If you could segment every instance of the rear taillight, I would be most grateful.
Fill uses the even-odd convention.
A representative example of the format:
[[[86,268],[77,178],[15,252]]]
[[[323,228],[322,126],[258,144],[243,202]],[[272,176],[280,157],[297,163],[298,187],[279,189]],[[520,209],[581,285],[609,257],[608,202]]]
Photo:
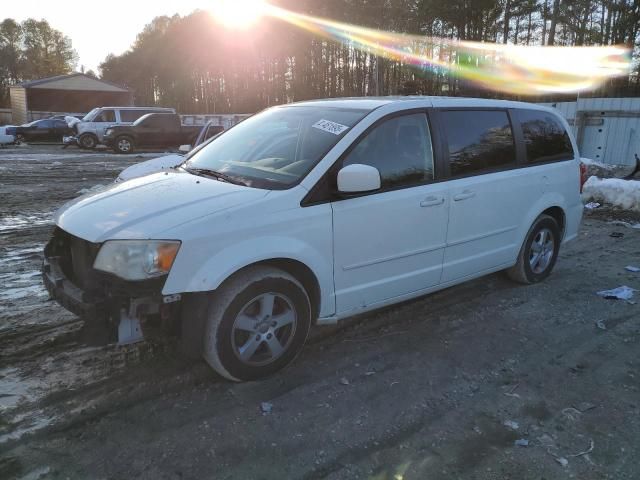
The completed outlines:
[[[580,194],[581,192],[582,194],[584,185],[587,179],[587,167],[584,163],[580,163]]]

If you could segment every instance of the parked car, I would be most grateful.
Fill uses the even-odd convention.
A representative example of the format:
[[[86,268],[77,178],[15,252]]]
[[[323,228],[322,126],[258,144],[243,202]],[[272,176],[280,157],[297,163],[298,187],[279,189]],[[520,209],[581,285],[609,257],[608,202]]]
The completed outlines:
[[[12,135],[8,135],[6,132],[6,128],[4,127],[0,127],[0,145],[3,145],[2,146],[11,144],[15,143],[15,137]]]
[[[65,141],[66,144],[78,144],[81,148],[91,149],[95,148],[98,144],[103,143],[103,136],[105,131],[109,126],[123,124],[130,124],[134,122],[142,116],[151,113],[175,113],[175,109],[171,108],[151,107],[97,107],[84,116],[80,122],[74,122],[73,126],[74,130],[74,135],[68,137]]]
[[[174,113],[151,113],[143,116],[130,125],[118,125],[107,128],[103,138],[103,143],[118,153],[132,153],[135,148],[144,147],[160,148],[165,147],[176,147],[180,145],[194,143],[202,127],[181,124],[180,116]]]
[[[176,322],[184,352],[202,356],[218,373],[231,380],[253,380],[275,373],[295,358],[303,346],[311,324],[334,324],[340,319],[414,298],[503,269],[516,282],[528,284],[543,281],[554,267],[562,244],[577,237],[583,209],[580,194],[585,178],[576,144],[565,120],[552,109],[526,103],[480,99],[433,97],[320,100],[270,108],[229,129],[192,155],[177,170],[161,172],[111,186],[68,203],[55,216],[56,229],[44,252],[43,279],[53,299],[93,324],[112,325],[121,342],[141,339],[141,327],[150,328],[162,318],[164,323]]]
[[[199,147],[222,132],[224,127],[212,124],[214,122],[209,122],[203,126],[198,136],[193,145],[189,145],[185,144],[180,146],[180,153],[175,153],[152,159],[129,166],[121,172],[115,180],[116,183],[147,175],[168,169],[175,168],[185,160],[185,154],[189,152],[195,152],[197,147]]]
[[[15,136],[16,140],[22,142],[61,142],[64,137],[73,131],[64,120],[53,119],[41,119],[15,127],[6,127],[7,134]]]

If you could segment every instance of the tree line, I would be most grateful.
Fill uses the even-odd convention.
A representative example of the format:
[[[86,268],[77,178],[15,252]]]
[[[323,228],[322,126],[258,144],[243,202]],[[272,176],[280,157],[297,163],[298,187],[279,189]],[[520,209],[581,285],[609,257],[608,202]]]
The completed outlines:
[[[514,96],[482,89],[442,68],[415,68],[399,59],[379,58],[372,52],[326,38],[274,18],[264,18],[246,32],[226,30],[209,12],[197,11],[187,16],[157,17],[140,32],[131,48],[121,55],[109,55],[99,67],[104,79],[132,88],[137,104],[171,106],[184,113],[249,113],[277,104],[314,98],[381,94],[470,95],[509,98]],[[632,49],[634,57],[633,70],[628,77],[612,79],[597,91],[585,95],[640,95],[640,0],[323,0],[280,0],[277,5],[305,14],[376,29],[457,40],[526,45],[625,45]],[[20,24],[8,18],[0,24],[0,105],[8,105],[8,85],[25,80],[70,72],[78,61],[69,39],[43,21],[28,20]],[[537,99],[550,101],[564,99],[557,95]]]
[[[385,59],[343,43],[330,40],[275,19],[265,18],[247,33],[228,31],[206,12],[198,11],[189,16],[157,17],[140,33],[131,49],[120,56],[111,55],[101,65],[103,78],[132,87],[138,103],[175,106],[179,111],[201,113],[254,112],[270,105],[319,97],[403,94],[508,96],[480,89],[442,69],[417,69],[397,60]],[[278,4],[298,12],[377,29],[462,40],[530,45],[626,45],[633,49],[636,61],[640,44],[640,0],[327,0],[323,2],[287,0]],[[594,95],[640,94],[637,63],[630,77],[612,80]]]
[[[0,22],[0,107],[9,107],[9,87],[19,82],[51,76],[70,73],[75,67],[77,63],[77,54],[73,49],[70,39],[61,32],[51,27],[46,20],[28,19],[20,23],[8,18]]]

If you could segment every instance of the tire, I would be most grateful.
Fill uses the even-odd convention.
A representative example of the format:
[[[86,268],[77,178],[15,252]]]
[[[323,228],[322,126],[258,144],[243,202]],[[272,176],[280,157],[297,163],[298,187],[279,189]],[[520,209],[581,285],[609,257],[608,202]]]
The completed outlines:
[[[88,149],[93,149],[97,146],[98,142],[97,137],[91,134],[82,134],[78,139],[78,143],[81,148]]]
[[[311,306],[309,297],[303,286],[291,275],[275,268],[259,266],[246,269],[233,276],[211,295],[205,329],[203,356],[209,365],[222,376],[233,381],[249,381],[263,378],[275,373],[294,360],[304,345],[311,325]]]
[[[540,215],[535,221],[529,230],[524,243],[520,250],[516,264],[506,271],[511,280],[524,284],[531,284],[540,282],[549,276],[555,265],[559,251],[561,240],[561,233],[559,225],[553,217],[546,215]]]
[[[120,136],[115,139],[114,146],[114,152],[122,154],[127,154],[132,153],[134,149],[134,145],[133,141],[130,137],[126,136]]]
[[[17,134],[15,138],[16,143],[19,144],[26,143],[25,140],[25,136],[22,134]]]

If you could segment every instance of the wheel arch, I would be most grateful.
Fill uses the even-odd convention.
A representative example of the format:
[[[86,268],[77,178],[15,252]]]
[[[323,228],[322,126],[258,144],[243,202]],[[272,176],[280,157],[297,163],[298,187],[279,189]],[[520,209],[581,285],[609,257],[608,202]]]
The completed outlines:
[[[259,261],[249,264],[237,270],[223,281],[226,282],[236,275],[248,269],[258,266],[269,266],[284,271],[292,276],[301,283],[308,295],[311,303],[312,313],[312,319],[315,320],[319,316],[321,301],[321,293],[320,284],[317,277],[311,268],[301,261],[290,258],[280,257],[278,258],[272,258]]]
[[[561,238],[564,238],[566,226],[566,214],[562,207],[557,206],[553,206],[544,210],[541,214],[548,215],[555,219],[559,226],[560,230]]]

